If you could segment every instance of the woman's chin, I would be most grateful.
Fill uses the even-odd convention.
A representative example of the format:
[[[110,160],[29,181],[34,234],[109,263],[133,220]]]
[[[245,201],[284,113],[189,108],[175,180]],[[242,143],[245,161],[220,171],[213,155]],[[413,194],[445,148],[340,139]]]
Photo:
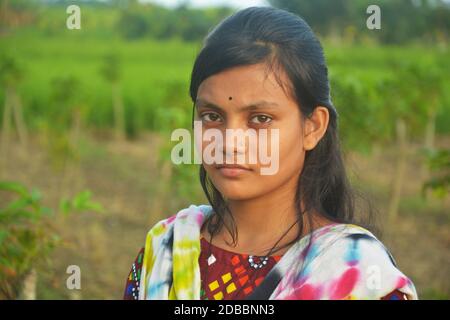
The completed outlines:
[[[237,187],[228,186],[224,188],[220,188],[219,191],[225,199],[235,201],[239,201],[248,200],[254,198],[258,196],[258,192],[255,192],[256,190],[250,186],[245,188],[246,187],[241,186]]]

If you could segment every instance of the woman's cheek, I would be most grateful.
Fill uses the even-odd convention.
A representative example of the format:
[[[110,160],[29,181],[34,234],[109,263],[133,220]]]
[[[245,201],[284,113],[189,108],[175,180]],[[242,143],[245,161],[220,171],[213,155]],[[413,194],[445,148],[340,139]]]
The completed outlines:
[[[290,177],[294,174],[300,174],[303,167],[304,157],[304,153],[302,147],[301,135],[297,134],[298,130],[286,130],[280,135],[279,154],[279,168],[280,176],[284,179]]]

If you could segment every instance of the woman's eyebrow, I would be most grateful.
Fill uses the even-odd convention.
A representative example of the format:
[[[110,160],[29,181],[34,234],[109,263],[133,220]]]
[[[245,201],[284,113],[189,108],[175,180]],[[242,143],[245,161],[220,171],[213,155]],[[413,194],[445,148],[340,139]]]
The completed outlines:
[[[238,108],[239,112],[252,111],[254,111],[260,109],[275,108],[280,106],[276,103],[263,100],[256,102],[246,106],[240,107]],[[196,108],[204,107],[214,109],[223,113],[224,109],[217,105],[208,101],[201,99],[197,99],[195,105]]]

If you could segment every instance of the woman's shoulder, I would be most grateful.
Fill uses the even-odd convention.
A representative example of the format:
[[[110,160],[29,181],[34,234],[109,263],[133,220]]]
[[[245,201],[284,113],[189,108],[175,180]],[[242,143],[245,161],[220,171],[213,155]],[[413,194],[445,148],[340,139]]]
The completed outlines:
[[[412,282],[399,268],[393,256],[386,246],[371,232],[367,229],[358,225],[337,223],[321,229],[312,243],[312,250],[307,256],[308,267],[315,270],[311,273],[312,281],[321,282],[325,281],[334,284],[335,293],[353,286],[352,294],[356,297],[378,299],[397,289],[406,294],[409,299],[417,299],[417,294]]]
[[[312,235],[314,242],[323,246],[324,247],[334,245],[333,249],[337,246],[341,246],[347,242],[355,242],[360,243],[365,242],[373,244],[375,246],[380,246],[386,249],[381,241],[377,237],[377,236],[366,228],[356,224],[344,223],[331,223],[313,231]]]
[[[341,254],[347,259],[352,260],[363,259],[361,258],[370,259],[385,260],[392,265],[397,266],[397,264],[393,256],[390,251],[380,239],[373,233],[366,228],[356,224],[336,223],[328,226],[319,231],[319,234],[317,235],[318,243],[323,249],[323,253],[327,253],[332,255]]]
[[[157,248],[167,242],[172,240],[175,231],[177,234],[177,239],[184,239],[191,238],[199,233],[203,222],[210,213],[211,215],[212,209],[210,205],[192,205],[189,206],[180,210],[175,214],[161,220],[160,220],[151,227],[147,233],[145,242],[146,254],[151,247],[155,253]],[[175,226],[179,226],[176,229]]]
[[[160,235],[171,229],[178,222],[185,224],[193,224],[200,227],[205,217],[207,217],[212,212],[211,206],[207,205],[195,205],[193,204],[189,206],[180,210],[175,214],[173,214],[168,217],[158,221],[149,229],[148,234],[155,237]]]

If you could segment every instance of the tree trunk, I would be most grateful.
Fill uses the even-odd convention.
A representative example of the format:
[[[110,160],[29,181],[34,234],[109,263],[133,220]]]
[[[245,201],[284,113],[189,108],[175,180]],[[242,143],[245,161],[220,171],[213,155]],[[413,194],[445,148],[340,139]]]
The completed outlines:
[[[406,158],[407,150],[407,130],[406,125],[403,119],[397,119],[396,124],[397,153],[396,171],[395,171],[392,184],[392,188],[388,211],[388,219],[392,221],[396,219],[398,215],[401,194],[404,182],[404,178],[407,156]]]
[[[10,91],[11,96],[12,104],[13,115],[16,127],[20,142],[26,150],[28,137],[27,130],[23,117],[22,105],[20,97],[17,92],[14,88],[11,88],[11,93]]]
[[[8,88],[5,92],[5,100],[3,114],[2,133],[0,162],[1,160],[1,168],[3,171],[7,163],[7,159],[9,151],[10,137],[10,131],[11,113],[12,115],[11,108],[11,98],[10,91]]]
[[[26,276],[23,282],[22,293],[21,291],[20,297],[21,299],[26,300],[35,300],[36,298],[36,291],[37,277],[37,273],[35,269],[32,269]]]
[[[425,130],[424,145],[424,149],[429,152],[433,151],[434,149],[435,135],[435,127],[436,115],[437,113],[436,108],[431,108],[428,113],[428,116],[426,125]],[[421,175],[423,183],[424,182],[428,180],[430,174],[429,171],[427,161],[423,161]]]
[[[71,153],[75,153],[75,157],[64,154],[62,173],[60,185],[60,198],[64,198],[70,196],[74,192],[82,188],[83,182],[81,172],[79,155],[81,130],[82,126],[81,113],[78,107],[73,107],[74,110],[71,115],[72,119],[70,129],[67,137]]]
[[[126,134],[125,125],[125,117],[123,101],[121,94],[120,86],[119,82],[112,82],[112,98],[114,118],[115,131],[115,135],[116,139],[121,140],[125,139]]]

